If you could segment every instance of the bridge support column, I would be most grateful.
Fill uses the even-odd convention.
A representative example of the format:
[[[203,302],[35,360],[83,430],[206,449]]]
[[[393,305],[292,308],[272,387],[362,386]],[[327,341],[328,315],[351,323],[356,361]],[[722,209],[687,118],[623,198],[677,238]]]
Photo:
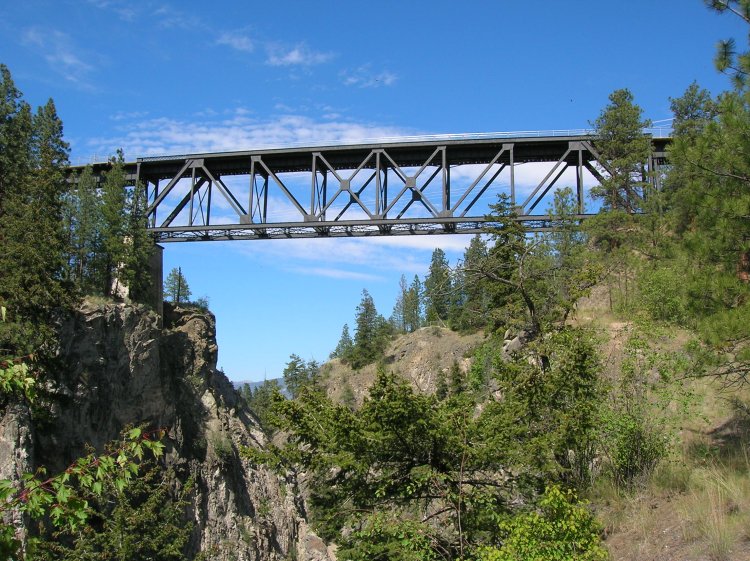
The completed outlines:
[[[163,292],[163,247],[158,244],[154,244],[149,261],[149,267],[151,278],[151,292],[149,302],[161,317],[163,317],[163,305],[164,301]]]

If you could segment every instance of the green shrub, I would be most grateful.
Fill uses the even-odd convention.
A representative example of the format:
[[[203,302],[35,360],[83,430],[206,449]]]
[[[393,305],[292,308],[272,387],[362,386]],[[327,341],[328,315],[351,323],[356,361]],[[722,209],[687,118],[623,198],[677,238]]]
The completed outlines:
[[[602,528],[583,503],[578,501],[575,493],[571,490],[563,491],[556,485],[547,488],[540,501],[538,510],[517,515],[501,523],[502,546],[481,548],[478,557],[478,561],[602,561],[608,559],[608,553],[601,543]]]

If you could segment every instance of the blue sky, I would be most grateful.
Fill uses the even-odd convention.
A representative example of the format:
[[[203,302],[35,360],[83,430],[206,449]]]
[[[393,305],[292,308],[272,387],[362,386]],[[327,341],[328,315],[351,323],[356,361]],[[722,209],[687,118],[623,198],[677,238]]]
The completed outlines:
[[[63,121],[73,163],[102,158],[122,147],[128,160],[147,154],[249,149],[262,146],[422,134],[586,128],[598,116],[612,90],[628,86],[650,120],[669,119],[669,97],[678,97],[694,79],[716,94],[727,87],[727,80],[712,69],[713,46],[719,39],[734,36],[742,47],[747,32],[733,16],[713,14],[698,0],[439,1],[359,1],[191,2],[104,0],[0,1],[0,61],[8,66],[25,99],[36,106],[53,97]],[[221,367],[234,380],[278,377],[290,353],[323,361],[337,342],[344,321],[351,325],[363,287],[370,291],[381,314],[390,315],[401,274],[424,276],[433,249],[438,243],[455,261],[469,238],[455,237],[352,239],[170,244],[165,249],[165,271],[181,265],[195,296],[207,296],[217,317]]]

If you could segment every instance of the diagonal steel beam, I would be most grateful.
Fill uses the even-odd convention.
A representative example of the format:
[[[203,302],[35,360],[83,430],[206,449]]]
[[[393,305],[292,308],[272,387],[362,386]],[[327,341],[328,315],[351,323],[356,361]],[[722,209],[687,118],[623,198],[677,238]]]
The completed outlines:
[[[521,210],[525,211],[526,207],[533,198],[535,197],[539,190],[543,188],[545,184],[549,179],[556,172],[560,165],[565,164],[565,161],[572,149],[569,143],[567,150],[558,161],[557,161],[549,172],[528,197],[521,206]]]
[[[146,212],[147,216],[156,211],[156,209],[174,187],[183,177],[185,173],[196,160],[186,160],[186,161],[177,174],[172,178],[164,189],[155,199],[153,203],[149,206]]]
[[[200,178],[199,182],[187,193],[161,225],[161,227],[169,227],[174,220],[182,211],[190,200],[193,195],[193,192],[196,188],[198,191],[206,180],[205,178]]]

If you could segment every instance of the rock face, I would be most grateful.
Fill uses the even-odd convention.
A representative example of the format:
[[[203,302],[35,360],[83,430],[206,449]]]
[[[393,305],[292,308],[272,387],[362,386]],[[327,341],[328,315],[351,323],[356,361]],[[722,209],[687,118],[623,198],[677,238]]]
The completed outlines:
[[[305,519],[305,506],[294,477],[281,478],[262,466],[253,466],[238,453],[242,446],[264,447],[266,440],[251,412],[244,407],[228,379],[216,369],[217,350],[213,315],[195,310],[166,307],[163,328],[159,317],[145,308],[121,303],[87,304],[63,323],[61,348],[62,372],[51,385],[54,406],[49,421],[34,428],[34,446],[30,443],[28,413],[9,410],[0,425],[0,476],[30,469],[24,459],[34,454],[34,463],[60,470],[91,445],[99,451],[127,426],[144,423],[153,428],[166,428],[167,462],[182,479],[191,476],[194,481],[191,514],[195,524],[190,545],[191,557],[202,551],[209,559],[247,561],[291,559],[324,561],[336,559],[330,550],[309,528]]]

